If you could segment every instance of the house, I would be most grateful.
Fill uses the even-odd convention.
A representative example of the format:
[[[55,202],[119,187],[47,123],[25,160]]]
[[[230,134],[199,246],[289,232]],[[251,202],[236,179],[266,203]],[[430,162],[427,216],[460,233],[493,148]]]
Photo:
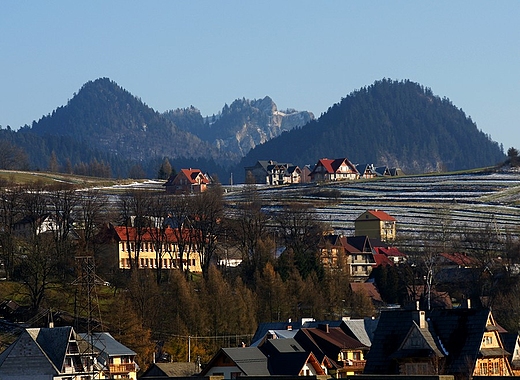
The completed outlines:
[[[261,346],[257,347],[222,348],[209,362],[199,376],[223,376],[224,379],[234,379],[239,377],[278,376],[288,376],[292,377],[303,376],[325,376],[327,373],[318,361],[313,353],[305,350],[292,338],[278,340],[266,340]]]
[[[350,268],[350,272],[351,280],[355,282],[363,282],[367,280],[375,263],[372,246],[368,236],[355,236],[346,238],[347,245],[345,247],[345,252],[348,258],[348,264]]]
[[[321,363],[325,359],[330,364],[329,375],[338,378],[356,374],[363,372],[365,364],[365,354],[370,348],[357,340],[346,334],[341,327],[331,327],[327,324],[321,324],[317,327],[313,328],[303,328],[298,331],[294,338],[304,349],[313,353]]]
[[[273,160],[260,160],[253,166],[245,167],[246,181],[252,181],[257,184],[278,185],[302,183],[302,170],[297,166],[290,163],[279,163]]]
[[[326,182],[342,180],[355,180],[359,179],[360,175],[355,166],[346,158],[331,159],[323,158],[318,161],[310,175],[312,182]]]
[[[201,272],[200,255],[194,237],[196,232],[191,229],[182,229],[183,237],[182,241],[185,245],[182,259],[180,253],[179,230],[175,228],[160,229],[155,227],[141,228],[122,226],[116,226],[109,224],[97,235],[97,240],[100,247],[99,254],[101,263],[107,268],[130,269],[132,264],[141,269],[149,268],[153,269],[159,266],[164,269],[181,269],[193,272]]]
[[[0,354],[0,378],[21,380],[28,379],[56,379],[67,380],[95,377],[100,379],[111,378],[123,378],[136,379],[137,366],[134,361],[135,353],[114,340],[108,333],[102,337],[105,346],[101,349],[91,345],[94,337],[88,337],[77,334],[72,327],[56,327],[52,328],[29,328],[24,330],[15,342]],[[115,363],[128,360],[123,370],[107,366],[111,364],[110,360]],[[124,353],[120,356],[107,354],[112,350]]]
[[[189,168],[190,169],[181,169],[178,174],[169,178],[167,182],[162,185],[166,187],[165,188],[167,193],[174,194],[183,194],[200,193],[206,191],[207,186],[210,182],[209,178],[200,171],[202,170]]]
[[[355,164],[356,168],[359,173],[360,177],[363,178],[367,179],[374,178],[380,176],[380,175],[376,170],[375,166],[372,164]]]
[[[458,308],[460,309],[440,309],[427,311],[419,310],[390,310],[382,311],[378,325],[373,337],[372,345],[366,359],[365,374],[376,375],[452,375],[456,378],[466,378],[474,376],[512,376],[513,372],[508,360],[510,353],[505,350],[499,332],[499,327],[496,323],[490,310],[484,309]]]
[[[368,236],[371,238],[379,239],[385,242],[395,240],[396,236],[396,219],[383,211],[375,209],[376,210],[369,210],[361,214],[355,221],[355,236]]]
[[[318,247],[319,251],[320,259],[324,267],[332,270],[336,270],[344,268],[349,272],[352,281],[365,281],[371,273],[372,267],[376,264],[374,258],[373,252],[370,240],[367,236],[347,237],[341,235],[331,234],[323,236]]]
[[[384,244],[381,246],[377,246],[376,243],[372,243],[373,247],[374,254],[374,258],[376,262],[376,266],[379,265],[396,265],[401,264],[406,262],[407,258],[406,254],[405,254],[395,247],[391,247]],[[370,242],[373,242],[372,238]]]
[[[500,337],[502,340],[505,350],[511,354],[509,357],[509,362],[513,371],[514,376],[520,376],[520,338],[517,332],[500,331]]]
[[[93,346],[97,353],[96,361],[98,366],[102,371],[102,378],[115,379],[137,379],[138,366],[135,362],[136,353],[116,340],[107,332],[95,332],[90,335],[80,333],[79,336]]]

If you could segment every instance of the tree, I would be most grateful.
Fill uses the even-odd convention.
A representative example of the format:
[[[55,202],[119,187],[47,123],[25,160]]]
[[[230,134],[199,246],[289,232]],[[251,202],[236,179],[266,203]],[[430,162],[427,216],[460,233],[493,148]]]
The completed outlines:
[[[55,152],[54,149],[51,153],[50,159],[49,160],[48,171],[53,172],[57,172],[59,171],[59,167],[57,157]]]
[[[14,170],[19,169],[17,170],[23,169],[28,167],[28,159],[27,155],[25,151],[19,147],[6,140],[0,139],[0,169]]]
[[[291,204],[276,214],[276,219],[280,227],[281,235],[283,242],[287,249],[292,249],[294,256],[294,264],[304,279],[313,272],[317,273],[318,278],[322,280],[324,272],[318,256],[318,246],[323,235],[324,229],[323,225],[318,221],[314,214],[313,209],[305,205]]]
[[[519,166],[520,164],[519,154],[518,150],[513,147],[512,147],[508,149],[507,153],[511,166]]]
[[[147,218],[152,207],[151,194],[145,191],[137,190],[122,194],[119,198],[119,211],[121,224],[126,227],[126,241],[130,244],[126,244],[131,271],[139,268],[140,262],[140,254],[143,248],[143,237],[147,230],[150,226],[150,222]]]
[[[209,267],[216,254],[218,238],[223,228],[222,224],[223,216],[223,199],[222,188],[219,186],[209,187],[205,192],[195,195],[193,199],[193,209],[191,222],[194,229],[194,240],[199,252],[201,266],[204,277],[208,276]]]
[[[140,164],[135,164],[130,168],[128,176],[130,177],[128,178],[138,179],[147,178],[146,172],[144,170]]]
[[[238,205],[238,213],[237,217],[233,219],[231,233],[235,240],[242,254],[242,266],[244,269],[244,278],[254,278],[254,273],[258,270],[262,270],[272,255],[273,251],[267,252],[263,249],[269,236],[269,232],[268,227],[270,218],[268,214],[262,210],[262,204],[254,185],[246,185],[243,191],[244,201]]]
[[[168,159],[168,158],[165,157],[158,172],[158,179],[160,179],[167,180],[170,176],[172,173],[172,167]]]
[[[7,184],[6,186],[1,188],[0,207],[0,247],[1,257],[5,267],[6,277],[7,280],[11,280],[13,275],[16,254],[18,250],[17,248],[16,237],[14,233],[14,224],[21,216],[21,204],[23,195],[25,191],[22,187],[11,184]]]

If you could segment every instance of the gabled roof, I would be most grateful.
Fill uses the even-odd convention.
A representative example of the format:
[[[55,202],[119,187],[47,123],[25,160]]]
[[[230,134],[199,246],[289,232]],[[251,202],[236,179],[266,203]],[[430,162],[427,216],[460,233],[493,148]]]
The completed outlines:
[[[155,363],[142,374],[139,378],[145,379],[149,377],[152,378],[156,378],[160,377],[164,378],[183,377],[189,377],[193,375],[197,374],[201,371],[199,367],[196,363],[186,362],[175,362],[171,363],[170,362],[166,363]]]
[[[339,327],[322,326],[319,328],[303,328],[296,334],[295,339],[307,350],[313,352],[318,360],[322,362],[325,355],[337,368],[341,365],[337,363],[338,355],[342,350],[368,350],[369,347],[348,335]]]
[[[62,369],[67,351],[69,341],[73,332],[73,328],[69,326],[67,327],[45,328],[33,328],[27,329],[27,331],[45,353],[59,371]]]
[[[137,354],[130,349],[113,338],[110,333],[104,332],[99,333],[92,333],[92,337],[91,341],[87,333],[78,334],[82,339],[88,341],[88,342],[92,341],[95,348],[99,350],[104,352],[108,356],[134,356]]]
[[[181,173],[193,184],[202,183],[209,183],[208,179],[204,175],[201,171],[200,169],[193,169],[189,168],[191,169],[181,169],[180,172]]]
[[[201,373],[200,376],[205,376],[212,367],[222,356],[226,356],[247,376],[269,376],[270,374],[268,368],[267,357],[262,353],[258,347],[239,347],[237,348],[221,348],[218,353],[214,356]]]
[[[448,261],[460,267],[474,267],[480,265],[480,262],[475,258],[465,255],[467,254],[459,253],[440,253],[439,255]]]
[[[468,368],[474,365],[480,352],[480,347],[488,319],[491,315],[488,309],[446,309],[444,310],[434,310],[426,312],[426,318],[429,322],[429,330],[434,333],[448,354],[446,358],[446,373],[452,374],[472,372],[473,368]],[[398,350],[413,324],[418,311],[414,310],[388,310],[382,312],[367,359],[365,374],[398,374],[397,363],[391,358]]]
[[[368,210],[365,212],[371,215],[375,218],[380,220],[381,221],[396,221],[396,219],[385,212],[380,210],[374,209],[376,210]],[[360,215],[356,220],[363,220],[365,219],[360,219],[362,215],[366,214],[364,213]]]
[[[366,236],[350,236],[352,237],[347,237],[347,241],[348,245],[352,246],[360,252],[370,252],[372,251],[372,247],[370,239]]]
[[[321,374],[325,374],[318,361],[314,355],[310,352],[305,350],[296,340],[292,338],[286,339],[267,339],[260,349],[268,359],[268,367],[271,375],[287,375],[298,376],[300,372],[306,364],[311,365],[319,375]]]
[[[351,282],[350,286],[353,292],[360,292],[366,294],[371,300],[376,302],[383,303],[380,293],[374,283],[370,282]]]
[[[347,329],[346,333],[359,341],[368,347],[370,347],[374,332],[377,327],[378,319],[366,317],[362,319],[342,319]]]
[[[337,173],[339,168],[344,164],[349,167],[352,172],[358,173],[358,171],[355,166],[355,165],[350,162],[347,158],[332,159],[323,158],[318,161],[314,168],[312,172],[316,171],[316,167],[323,166],[328,174]]]
[[[386,255],[378,253],[374,253],[373,255],[375,263],[374,267],[385,266],[394,266],[394,262],[389,259]],[[377,252],[377,247],[376,250]]]
[[[275,322],[265,322],[259,324],[253,337],[251,346],[259,345],[262,340],[265,340],[266,335],[273,333],[280,337],[288,338],[287,337],[293,338],[299,329],[303,328],[318,327],[318,325],[327,324],[332,327],[340,327],[343,322],[341,320],[327,321],[315,321],[314,319],[304,318],[297,321]]]

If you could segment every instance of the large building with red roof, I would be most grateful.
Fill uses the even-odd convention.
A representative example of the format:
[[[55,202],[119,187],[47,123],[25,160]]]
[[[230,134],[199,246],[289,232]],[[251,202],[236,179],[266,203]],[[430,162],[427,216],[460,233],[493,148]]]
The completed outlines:
[[[310,175],[312,182],[326,182],[342,180],[355,180],[359,179],[360,175],[355,165],[346,158],[331,159],[323,158],[318,161]]]

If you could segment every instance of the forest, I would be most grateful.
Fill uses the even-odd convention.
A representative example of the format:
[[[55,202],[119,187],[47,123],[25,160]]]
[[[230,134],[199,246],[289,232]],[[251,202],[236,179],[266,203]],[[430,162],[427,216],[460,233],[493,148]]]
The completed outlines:
[[[8,126],[0,127],[0,141],[5,148],[0,159],[0,169],[48,170],[113,178],[156,178],[157,168],[166,157],[174,167],[196,167],[209,174],[225,180],[234,172],[235,182],[245,182],[244,167],[253,165],[259,160],[272,160],[292,163],[299,166],[312,165],[322,158],[348,157],[355,164],[372,163],[378,166],[399,167],[406,173],[441,172],[491,166],[505,159],[504,149],[478,128],[475,122],[448,99],[435,96],[430,89],[414,82],[384,79],[353,92],[332,106],[316,120],[310,112],[294,112],[295,118],[274,128],[276,104],[268,97],[258,100],[237,99],[215,116],[203,117],[195,107],[167,111],[161,114],[108,78],[101,78],[86,83],[69,101],[31,124],[15,130]],[[276,135],[289,124],[297,127]]]
[[[79,191],[72,185],[18,185],[5,181],[1,184],[0,215],[0,257],[4,265],[5,279],[0,285],[1,299],[11,299],[26,307],[30,317],[43,317],[33,323],[46,324],[49,310],[53,310],[55,323],[78,323],[94,316],[82,314],[85,296],[74,284],[79,275],[77,257],[89,256],[95,258],[97,275],[104,282],[95,288],[99,314],[95,319],[98,326],[138,353],[139,366],[144,369],[150,364],[154,350],[169,360],[182,361],[198,356],[203,364],[221,347],[234,346],[243,341],[248,343],[258,323],[312,317],[318,320],[336,320],[344,316],[355,318],[377,316],[379,311],[366,293],[352,291],[346,262],[333,271],[324,267],[319,257],[319,247],[323,247],[323,237],[331,228],[316,217],[311,204],[296,202],[269,209],[254,184],[245,186],[238,197],[228,200],[219,184],[202,193],[189,195],[168,195],[163,192],[135,190],[121,192],[114,197],[93,189]],[[431,235],[422,237],[423,245],[412,250],[402,248],[409,258],[404,264],[374,268],[372,275],[385,304],[405,304],[421,296],[423,304],[436,301],[426,295],[447,293],[456,303],[471,297],[476,307],[491,307],[500,325],[513,332],[520,329],[519,275],[520,251],[517,231],[510,231],[505,239],[498,239],[491,224],[477,231],[451,226],[449,214],[444,214],[442,228],[431,229]],[[139,268],[139,249],[135,250],[131,258],[136,264],[126,271],[105,264],[101,240],[103,231],[108,223],[140,229],[188,228],[198,232],[184,242],[185,250],[197,244],[202,270],[201,274],[180,268],[174,270],[162,268],[149,269]],[[463,252],[477,262],[469,281],[455,284],[432,274],[437,272],[441,252]],[[221,259],[231,256],[241,259],[243,263],[237,267],[220,266]],[[51,217],[52,223],[42,232],[42,216]],[[2,334],[2,342],[4,346],[14,339],[11,334]],[[164,221],[167,216],[181,223],[166,227]],[[398,240],[397,247],[413,246],[404,240]]]

